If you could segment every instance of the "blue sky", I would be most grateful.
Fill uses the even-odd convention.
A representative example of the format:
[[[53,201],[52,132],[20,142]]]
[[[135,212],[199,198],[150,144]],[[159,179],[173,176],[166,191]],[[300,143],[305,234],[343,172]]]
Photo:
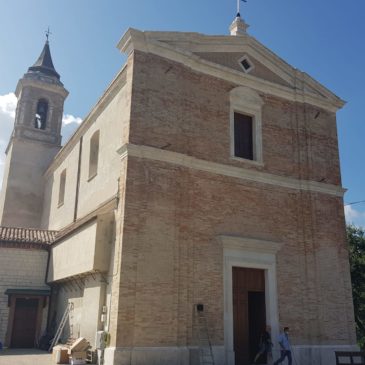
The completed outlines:
[[[228,34],[228,28],[236,13],[236,0],[167,1],[83,0],[2,0],[0,8],[0,179],[2,178],[3,154],[11,129],[15,101],[11,93],[15,90],[17,81],[36,60],[44,44],[44,32],[49,25],[52,33],[50,40],[54,64],[70,94],[65,104],[64,134],[68,135],[94,105],[125,61],[125,57],[115,47],[119,39],[129,26],[143,30],[165,30],[199,32],[207,34]],[[365,200],[364,142],[365,126],[363,107],[365,103],[365,50],[363,44],[365,32],[365,1],[359,0],[250,0],[242,5],[241,14],[250,25],[249,33],[289,63],[312,76],[348,103],[338,114],[338,128],[343,184],[348,190],[345,196],[345,202]],[[365,227],[365,203],[346,207],[348,220]]]

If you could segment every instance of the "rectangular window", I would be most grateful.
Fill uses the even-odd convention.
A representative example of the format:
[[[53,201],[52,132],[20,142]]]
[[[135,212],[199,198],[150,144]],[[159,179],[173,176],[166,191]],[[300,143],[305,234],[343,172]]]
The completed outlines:
[[[253,155],[253,117],[234,112],[234,156],[243,158],[253,160],[254,156]]]
[[[64,204],[65,189],[66,179],[66,169],[64,169],[61,174],[60,177],[59,191],[58,202],[58,206],[60,206]]]

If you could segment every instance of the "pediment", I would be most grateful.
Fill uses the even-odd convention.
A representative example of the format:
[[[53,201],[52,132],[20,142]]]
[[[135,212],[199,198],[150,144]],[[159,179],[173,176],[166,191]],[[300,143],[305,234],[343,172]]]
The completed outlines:
[[[252,65],[251,69],[248,73],[253,76],[270,82],[284,86],[291,87],[291,83],[285,80],[266,66],[260,62],[253,56],[247,52],[196,52],[194,53],[203,59],[235,70],[240,72],[244,72],[240,64],[240,60],[243,58],[248,57]]]
[[[331,101],[337,102],[341,100],[333,93],[325,87],[305,73],[290,65],[254,38],[247,34],[244,36],[208,36],[196,33],[172,33],[168,36],[169,32],[163,35],[159,32],[158,42],[164,43],[170,47],[180,49],[184,52],[190,52],[201,59],[238,72],[243,72],[242,68],[239,62],[242,57],[247,56],[254,66],[247,74],[251,76],[274,84],[292,89],[297,89],[303,92]],[[151,35],[155,32],[147,32]]]
[[[204,72],[229,80],[237,80],[237,84],[253,87],[257,90],[276,95],[292,100],[300,100],[335,111],[343,106],[344,102],[332,92],[305,73],[291,66],[281,58],[248,34],[237,36],[213,36],[196,33],[174,32],[143,32],[130,28],[118,44],[120,51],[130,53],[134,48],[160,55],[182,63],[199,71]],[[247,70],[243,70],[240,61],[247,56],[253,66]]]

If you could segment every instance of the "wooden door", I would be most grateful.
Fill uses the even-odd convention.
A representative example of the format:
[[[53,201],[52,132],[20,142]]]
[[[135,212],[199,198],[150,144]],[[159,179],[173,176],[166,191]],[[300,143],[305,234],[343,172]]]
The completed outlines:
[[[16,300],[12,332],[11,341],[11,347],[18,348],[30,348],[34,347],[35,340],[39,299],[16,298]]]
[[[256,340],[256,336],[257,331],[262,331],[265,321],[265,304],[263,297],[264,299],[265,287],[264,270],[243,268],[234,267],[232,272],[233,286],[233,318],[235,365],[249,365],[254,357],[256,348],[253,344]],[[251,308],[256,306],[254,302],[258,297],[249,293],[262,293],[258,302],[260,305],[254,313]],[[250,322],[250,316],[252,317]]]

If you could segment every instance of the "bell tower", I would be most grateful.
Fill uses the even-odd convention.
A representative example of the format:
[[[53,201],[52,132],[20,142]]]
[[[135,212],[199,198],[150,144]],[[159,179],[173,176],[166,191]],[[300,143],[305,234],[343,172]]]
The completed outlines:
[[[68,93],[60,80],[60,76],[54,68],[47,34],[47,39],[40,55],[35,63],[28,70],[19,81],[15,92],[18,99],[13,132],[6,151],[6,158],[3,183],[0,198],[0,225],[3,226],[39,228],[41,223],[43,200],[43,189],[44,185],[43,174],[61,147],[61,133],[63,106]]]

